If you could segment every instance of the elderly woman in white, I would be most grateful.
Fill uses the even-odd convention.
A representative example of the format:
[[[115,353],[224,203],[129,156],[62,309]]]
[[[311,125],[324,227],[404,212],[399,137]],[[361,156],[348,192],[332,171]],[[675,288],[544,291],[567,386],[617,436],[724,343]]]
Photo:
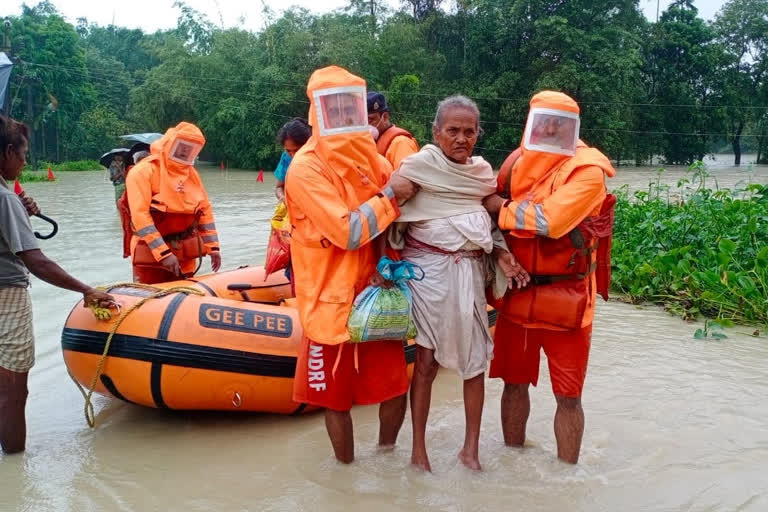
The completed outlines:
[[[470,469],[481,470],[478,453],[479,435],[484,395],[484,376],[493,352],[493,341],[489,331],[485,288],[493,280],[494,296],[501,297],[508,286],[525,286],[529,278],[508,250],[501,234],[482,205],[482,199],[496,192],[496,181],[491,166],[480,156],[471,156],[480,131],[479,110],[473,101],[463,96],[452,96],[439,103],[433,126],[434,145],[428,144],[420,152],[404,159],[397,174],[419,185],[419,192],[401,207],[401,216],[390,230],[389,239],[392,247],[403,248],[402,257],[421,266],[426,274],[424,280],[410,283],[413,295],[413,314],[418,329],[416,365],[411,388],[411,409],[413,429],[412,465],[431,472],[426,446],[425,434],[433,381],[440,366],[456,370],[463,379],[466,428],[464,445],[457,457]],[[496,279],[489,280],[492,271]]]

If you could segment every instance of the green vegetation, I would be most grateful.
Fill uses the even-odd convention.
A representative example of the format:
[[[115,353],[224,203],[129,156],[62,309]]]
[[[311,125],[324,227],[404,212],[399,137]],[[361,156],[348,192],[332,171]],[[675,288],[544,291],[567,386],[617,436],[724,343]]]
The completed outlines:
[[[721,320],[720,325],[728,326],[736,323],[768,326],[768,185],[746,184],[739,190],[720,189],[700,161],[690,167],[690,175],[673,187],[652,183],[647,191],[637,191],[631,199],[625,190],[619,192],[612,257],[614,290],[624,294],[632,302],[651,302],[664,305],[668,310],[685,318],[695,318],[700,315]],[[708,326],[699,334],[704,338],[708,333]]]
[[[712,320],[706,319],[704,323],[704,327],[696,330],[694,334],[694,339],[703,340],[708,338],[718,340],[726,339],[728,336],[723,331],[723,326],[733,326],[733,322],[724,320]]]
[[[25,169],[19,177],[18,180],[20,183],[37,182],[43,182],[47,181],[47,172],[44,173],[32,171]]]
[[[61,172],[99,171],[105,170],[104,169],[97,160],[77,160],[75,161],[69,161],[56,164],[57,163],[51,163],[43,162],[39,163],[39,168],[47,170],[48,165],[50,165],[54,173]]]
[[[42,161],[37,161],[37,170],[33,169],[30,163],[26,165],[19,179],[20,183],[29,182],[41,182],[48,181],[47,170],[49,166],[55,175],[61,172],[104,171],[104,168],[97,160],[78,160],[58,163]]]
[[[20,16],[11,18],[13,55],[19,59],[11,83],[12,113],[34,128],[31,153],[38,159],[57,161],[96,157],[121,143],[116,136],[129,132],[161,131],[183,119],[200,124],[208,140],[203,159],[249,168],[270,168],[280,158],[273,137],[287,118],[307,115],[306,81],[314,69],[336,63],[366,78],[370,89],[386,91],[395,122],[413,131],[422,142],[430,139],[430,124],[438,99],[459,92],[477,99],[483,116],[485,132],[477,151],[497,166],[520,139],[530,95],[544,88],[562,89],[582,104],[582,137],[617,160],[644,162],[659,154],[666,163],[690,163],[724,147],[733,150],[737,162],[742,151],[757,152],[759,160],[768,161],[768,0],[729,0],[711,23],[700,18],[691,0],[674,0],[657,22],[649,22],[641,13],[638,0],[464,0],[450,4],[444,0],[404,0],[402,9],[390,11],[382,0],[349,0],[348,6],[331,14],[315,15],[301,9],[289,9],[279,16],[265,8],[265,27],[257,32],[219,27],[182,2],[175,2],[179,12],[177,28],[152,34],[114,26],[101,27],[82,19],[73,27],[47,2],[24,8]]]
[[[63,172],[99,171],[104,170],[104,167],[100,165],[99,161],[95,160],[77,160],[73,161],[68,161],[57,163],[42,161],[37,161],[37,171],[47,171],[49,166],[54,173]],[[34,171],[29,163],[25,168],[25,171]]]
[[[27,164],[18,180],[22,183],[27,182],[41,182],[48,181],[47,170],[49,166],[55,175],[61,172],[104,171],[104,169],[97,160],[78,160],[58,163],[42,161],[37,161],[37,170],[33,169],[31,164]]]

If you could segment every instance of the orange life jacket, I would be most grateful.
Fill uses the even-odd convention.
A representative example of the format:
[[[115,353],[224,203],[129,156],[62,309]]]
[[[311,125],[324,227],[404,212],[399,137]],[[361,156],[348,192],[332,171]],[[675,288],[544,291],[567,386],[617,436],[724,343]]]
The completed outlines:
[[[377,151],[382,155],[385,155],[393,140],[398,136],[404,136],[415,140],[412,134],[406,130],[397,126],[393,125],[385,130],[379,137],[376,142]]]
[[[195,254],[191,257],[196,258],[208,253],[203,246],[198,250],[194,248],[199,237],[197,225],[200,214],[177,214],[161,212],[150,208],[150,214],[157,229],[171,250],[180,260],[185,259],[182,245],[188,245],[187,252],[191,249]],[[131,216],[126,193],[124,192],[116,203],[120,217],[123,234],[123,258],[131,257],[131,240],[135,233],[131,223]],[[150,261],[145,261],[139,264],[153,263],[154,258]],[[186,239],[190,239],[195,243],[190,244]],[[143,260],[148,259],[144,256]]]
[[[184,262],[201,258],[210,252],[202,242],[198,227],[201,212],[191,213],[168,213],[150,209],[150,213],[155,226],[170,250],[180,262]],[[139,240],[133,251],[133,266],[150,266],[155,267],[159,265],[146,242]],[[128,243],[128,254],[130,257],[130,237]],[[125,235],[124,237],[124,254],[125,252]]]
[[[522,290],[509,292],[497,305],[503,314],[512,320],[523,325],[551,326],[557,329],[578,329],[592,322],[594,296],[597,291],[606,301],[610,284],[610,254],[616,197],[608,193],[599,208],[584,219],[566,235],[556,239],[540,236],[524,238],[506,235],[506,239],[509,247],[517,260],[531,275],[531,285]],[[601,159],[593,158],[595,150],[581,144],[576,155],[566,160],[538,186],[549,187],[549,196],[563,185],[576,170],[583,167],[598,165]],[[498,187],[510,197],[511,187],[515,180],[514,166],[521,155],[518,148],[504,163],[497,179]]]
[[[396,126],[392,125],[379,136],[376,147],[379,154],[389,162],[394,170],[398,169],[404,159],[419,151],[419,147],[417,142],[413,135],[403,129]]]

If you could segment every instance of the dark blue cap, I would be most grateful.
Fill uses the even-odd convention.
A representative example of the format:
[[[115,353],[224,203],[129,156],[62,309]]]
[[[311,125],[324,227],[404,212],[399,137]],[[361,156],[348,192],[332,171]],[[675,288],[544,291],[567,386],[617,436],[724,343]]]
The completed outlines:
[[[367,108],[369,114],[376,113],[389,112],[389,109],[387,105],[386,100],[384,95],[378,92],[370,91],[367,95]]]

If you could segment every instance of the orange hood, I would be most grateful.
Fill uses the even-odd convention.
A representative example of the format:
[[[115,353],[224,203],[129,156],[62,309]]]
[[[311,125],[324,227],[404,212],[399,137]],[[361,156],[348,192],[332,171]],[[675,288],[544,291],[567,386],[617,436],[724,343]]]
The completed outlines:
[[[189,210],[192,205],[197,205],[205,199],[205,192],[198,174],[193,166],[182,164],[170,158],[170,152],[177,140],[181,139],[198,144],[204,145],[206,141],[201,131],[196,125],[186,122],[181,122],[176,126],[168,129],[164,136],[151,144],[150,149],[152,157],[148,158],[158,163],[160,168],[159,181],[159,189],[155,197],[161,200],[168,208],[168,211],[184,212]]]
[[[534,151],[525,147],[525,132],[521,144],[522,156],[515,167],[515,171],[525,176],[525,183],[524,188],[528,188],[534,184],[542,180],[550,173],[556,170],[565,161],[572,156]],[[530,108],[545,108],[579,114],[580,109],[576,101],[564,93],[553,91],[542,91],[533,96],[530,102]],[[580,139],[577,147],[585,147],[584,143]]]
[[[310,77],[307,88],[307,93],[310,103],[308,119],[313,128],[312,135],[301,151],[313,151],[326,166],[344,180],[364,189],[370,188],[374,193],[378,191],[381,177],[378,171],[380,167],[376,145],[366,123],[360,130],[325,135],[321,133],[319,116],[320,108],[316,100],[317,94],[325,90],[349,87],[363,87],[362,109],[365,109],[365,80],[338,66],[329,66],[315,71]],[[364,112],[364,120],[368,115]]]

